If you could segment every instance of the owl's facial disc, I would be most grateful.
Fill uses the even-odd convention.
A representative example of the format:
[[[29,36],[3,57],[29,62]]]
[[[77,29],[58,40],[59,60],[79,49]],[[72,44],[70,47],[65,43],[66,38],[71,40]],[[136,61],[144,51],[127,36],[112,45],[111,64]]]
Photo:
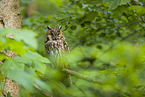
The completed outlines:
[[[50,36],[52,40],[56,40],[61,39],[63,35],[61,30],[62,26],[59,26],[59,28],[52,28],[49,26],[47,26],[48,31],[48,35],[50,35],[49,38]]]
[[[56,28],[53,29],[49,31],[49,36],[50,34],[53,40],[60,39],[62,35],[62,33],[60,29]]]

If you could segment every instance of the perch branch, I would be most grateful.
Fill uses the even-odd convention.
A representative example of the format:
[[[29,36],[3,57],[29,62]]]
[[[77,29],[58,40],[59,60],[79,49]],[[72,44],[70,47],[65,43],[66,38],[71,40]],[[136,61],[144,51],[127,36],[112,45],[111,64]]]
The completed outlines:
[[[63,69],[63,71],[69,73],[69,74],[77,77],[85,80],[94,82],[98,83],[102,83],[101,80],[93,78],[88,77],[84,75],[78,73],[74,71],[67,69]]]

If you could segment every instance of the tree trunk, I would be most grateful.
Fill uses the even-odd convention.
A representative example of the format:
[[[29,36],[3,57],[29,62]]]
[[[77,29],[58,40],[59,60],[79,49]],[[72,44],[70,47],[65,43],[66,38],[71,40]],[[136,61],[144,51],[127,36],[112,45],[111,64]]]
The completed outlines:
[[[21,28],[21,24],[22,20],[20,15],[19,4],[19,0],[3,0],[1,1],[0,2],[0,17],[2,18],[6,28],[11,28],[20,29]]]
[[[19,4],[19,0],[0,0],[0,28],[3,27],[17,29],[21,29],[21,24],[22,20],[20,15]],[[2,88],[3,86],[2,90],[3,88],[2,94],[0,94],[0,97],[7,97],[9,93],[11,93],[9,94],[13,97],[19,97],[20,95],[20,88],[19,84],[14,81],[10,80],[6,77],[5,77],[2,83]],[[5,52],[7,53],[11,53],[13,51],[7,51],[9,52]]]

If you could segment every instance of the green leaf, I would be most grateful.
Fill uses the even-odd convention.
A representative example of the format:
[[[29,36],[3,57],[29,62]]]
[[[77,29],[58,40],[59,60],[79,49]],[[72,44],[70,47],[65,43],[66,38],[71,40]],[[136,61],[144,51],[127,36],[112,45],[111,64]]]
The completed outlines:
[[[145,7],[139,6],[129,6],[128,9],[129,10],[135,11],[139,16],[140,14],[140,16],[145,14],[145,13],[144,9],[145,11]]]
[[[2,43],[6,43],[6,38],[5,40],[4,36],[0,36],[0,40]]]
[[[119,4],[120,0],[112,0],[110,4],[109,5],[109,10],[112,10],[117,8]]]
[[[46,65],[42,63],[37,61],[33,61],[35,66],[34,65],[34,69],[38,71],[43,74],[44,74],[46,69]]]
[[[25,88],[29,90],[32,90],[33,86],[33,82],[34,80],[33,79],[34,77],[27,73],[23,71],[17,70],[12,70],[14,71],[9,71],[8,73],[8,77],[11,79],[13,79]]]
[[[37,36],[35,32],[31,31],[32,30],[22,29],[24,30],[19,30],[15,31],[15,34],[14,35],[17,41],[18,39],[18,41],[22,40],[27,44],[32,47],[32,48],[37,49],[38,44],[37,43],[36,36]]]
[[[115,9],[120,5],[125,5],[129,2],[131,1],[129,0],[104,0],[103,2],[109,3],[109,10],[114,10]]]
[[[4,60],[6,57],[6,55],[0,53],[0,61]]]
[[[61,0],[51,0],[53,1],[59,6],[61,6],[63,3],[63,1]]]
[[[106,69],[108,70],[103,70],[98,72],[97,74],[104,74],[113,73],[114,71],[110,69]]]
[[[120,4],[118,5],[125,5],[129,2],[131,1],[129,0],[121,0]]]
[[[46,63],[50,63],[50,62],[47,58],[43,57],[39,54],[36,52],[29,51],[25,53],[24,57],[32,60]]]
[[[5,64],[2,64],[1,68],[2,74],[6,75],[7,74],[11,71],[19,70],[23,71],[24,69],[24,64],[22,63],[18,63],[14,61],[10,60],[8,60],[3,63]]]
[[[31,60],[27,58],[23,57],[17,57],[13,58],[14,62],[21,63],[31,63]]]
[[[24,48],[24,43],[22,41],[18,41],[11,39],[9,39],[11,40],[7,39],[7,43],[6,46],[10,48],[10,50],[14,51],[15,53],[20,55],[24,55],[27,50],[25,49]]]
[[[97,15],[98,13],[94,11],[91,11],[89,12],[83,16],[83,17],[79,19],[80,23],[80,24],[84,22],[85,21],[93,21]]]
[[[20,41],[24,41],[24,43],[31,47],[35,49],[37,49],[38,46],[36,36],[38,35],[33,31],[25,29],[20,30],[18,29],[2,29],[4,30],[0,30],[0,32],[7,33],[13,33],[12,37],[13,35],[15,39],[15,40]]]
[[[97,12],[93,11],[92,11],[88,13],[87,12],[85,19],[85,21],[93,21],[96,16],[97,16]]]
[[[113,0],[103,0],[103,2],[111,2]]]
[[[33,85],[32,81],[33,81],[31,74],[29,74],[25,72],[24,71],[24,65],[22,62],[21,64],[22,60],[19,64],[18,58],[19,59],[17,56],[15,59],[14,57],[14,61],[10,60],[8,60],[2,64],[1,69],[1,71],[3,75],[7,75],[7,77],[14,80],[25,87],[25,88],[30,89],[32,89]]]
[[[36,73],[34,68],[31,67],[33,66],[28,66],[30,67],[25,67],[25,72],[26,72],[32,76],[33,77],[37,77],[38,75]]]
[[[47,84],[42,81],[38,79],[36,79],[35,82],[38,86],[39,87],[44,90],[49,91],[47,92],[51,92],[51,88],[47,85],[49,84]]]
[[[113,10],[112,11],[117,18],[121,16],[123,13],[123,12],[127,12],[127,7],[125,6],[120,6],[115,9]]]
[[[8,33],[5,28],[1,28],[0,31],[0,36],[5,36],[7,33],[8,35]]]
[[[24,71],[24,68],[25,64],[24,63],[20,63],[14,62],[14,64],[18,67],[13,67],[13,69],[18,69],[22,71]]]
[[[8,71],[12,68],[14,64],[13,61],[9,60],[8,60],[4,62],[5,63],[1,65],[1,71],[3,75],[6,75]]]

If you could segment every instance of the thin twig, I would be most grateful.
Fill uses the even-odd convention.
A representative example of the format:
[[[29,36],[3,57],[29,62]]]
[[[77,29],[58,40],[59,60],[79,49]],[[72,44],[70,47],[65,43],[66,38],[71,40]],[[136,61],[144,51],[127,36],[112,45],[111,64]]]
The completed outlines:
[[[84,75],[78,73],[74,71],[67,69],[63,69],[63,71],[68,72],[66,73],[70,73],[69,74],[74,76],[85,80],[94,82],[98,83],[102,83],[102,81],[98,79],[88,77]]]

